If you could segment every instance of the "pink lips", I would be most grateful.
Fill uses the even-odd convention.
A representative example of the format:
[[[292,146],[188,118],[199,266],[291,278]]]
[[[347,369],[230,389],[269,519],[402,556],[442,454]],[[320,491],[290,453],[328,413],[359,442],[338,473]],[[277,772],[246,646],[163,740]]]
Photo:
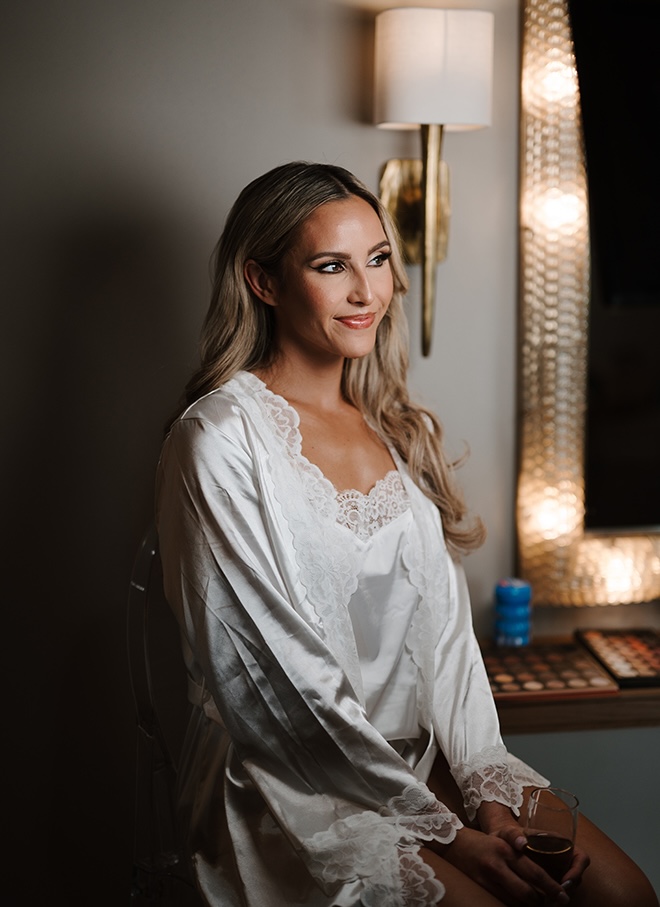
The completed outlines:
[[[372,313],[364,313],[366,314],[342,317],[337,319],[339,321],[348,328],[356,330],[365,329],[371,327],[375,319],[375,315]]]

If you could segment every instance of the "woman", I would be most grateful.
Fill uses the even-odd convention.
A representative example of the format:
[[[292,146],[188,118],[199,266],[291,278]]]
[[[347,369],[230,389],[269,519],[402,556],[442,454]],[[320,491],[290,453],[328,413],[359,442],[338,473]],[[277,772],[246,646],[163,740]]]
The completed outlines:
[[[525,841],[517,820],[527,785],[548,783],[506,754],[471,621],[467,587],[457,556],[479,545],[484,531],[478,521],[466,524],[464,507],[443,454],[441,428],[434,416],[411,402],[406,389],[407,340],[401,300],[407,284],[393,229],[378,200],[353,175],[338,167],[297,162],[276,168],[248,185],[233,206],[217,249],[215,286],[203,333],[201,366],[188,386],[188,407],[170,430],[159,469],[158,524],[167,598],[180,620],[195,712],[181,771],[181,804],[194,872],[205,901],[214,907],[288,907],[295,904],[328,907],[446,904],[476,907],[569,902],[604,905],[624,902],[602,899],[602,883],[577,886],[589,861],[580,844],[562,886],[523,856]],[[606,860],[635,877],[636,868],[606,840]],[[584,822],[583,838],[598,835]]]

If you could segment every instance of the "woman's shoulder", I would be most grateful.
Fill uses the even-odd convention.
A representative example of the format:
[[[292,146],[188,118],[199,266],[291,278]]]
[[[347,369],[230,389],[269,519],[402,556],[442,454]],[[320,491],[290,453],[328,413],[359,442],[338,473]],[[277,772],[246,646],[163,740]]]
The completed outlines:
[[[218,388],[207,393],[188,406],[173,423],[164,444],[165,451],[173,447],[182,454],[185,450],[194,455],[204,455],[204,451],[217,455],[222,452],[245,450],[249,447],[248,436],[251,430],[250,399],[256,389],[250,379],[259,381],[247,372],[241,372]]]
[[[253,416],[254,407],[250,400],[254,389],[248,373],[239,373],[227,383],[203,396],[189,406],[172,425],[162,447],[158,466],[159,486],[161,495],[166,488],[179,488],[182,480],[188,494],[207,494],[213,489],[233,487],[237,494],[246,495],[254,485],[256,464],[268,461],[268,450],[260,440]]]
[[[298,416],[285,400],[272,393],[262,381],[250,372],[240,371],[223,385],[199,398],[184,411],[173,424],[164,445],[164,449],[174,448],[182,455],[198,458],[238,457],[242,461],[258,457],[268,459],[274,451],[299,451]]]
[[[202,396],[187,407],[172,425],[173,430],[180,426],[188,428],[200,423],[215,427],[222,431],[228,431],[243,424],[245,415],[250,408],[250,400],[259,389],[260,382],[250,373],[241,371],[224,384]]]

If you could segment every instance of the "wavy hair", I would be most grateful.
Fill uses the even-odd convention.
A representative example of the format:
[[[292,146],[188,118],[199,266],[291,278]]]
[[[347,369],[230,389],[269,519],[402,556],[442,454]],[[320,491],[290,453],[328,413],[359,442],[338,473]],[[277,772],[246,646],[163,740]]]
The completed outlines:
[[[374,349],[363,358],[345,360],[342,378],[342,393],[360,411],[383,440],[394,448],[406,463],[413,479],[440,510],[448,546],[458,552],[466,552],[480,546],[485,534],[480,519],[468,520],[463,498],[453,479],[458,462],[448,463],[443,447],[441,425],[433,413],[411,401],[407,386],[408,358],[408,329],[402,302],[408,286],[396,229],[378,198],[349,171],[334,165],[298,161],[278,166],[247,185],[233,205],[214,253],[214,275],[211,302],[203,324],[200,347],[201,363],[186,386],[185,400],[186,406],[228,381],[240,370],[254,370],[271,365],[276,354],[273,310],[253,294],[244,276],[244,264],[252,258],[266,272],[278,277],[284,257],[295,243],[297,231],[314,210],[325,203],[357,196],[367,202],[377,213],[392,250],[393,298],[377,332]]]

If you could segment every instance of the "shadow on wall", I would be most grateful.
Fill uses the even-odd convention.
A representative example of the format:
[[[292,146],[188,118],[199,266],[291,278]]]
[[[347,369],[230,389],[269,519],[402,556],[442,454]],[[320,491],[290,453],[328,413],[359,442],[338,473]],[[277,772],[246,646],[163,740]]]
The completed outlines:
[[[10,285],[6,295],[5,414],[10,416],[3,447],[4,515],[9,534],[4,547],[9,588],[5,598],[12,624],[5,661],[11,692],[6,724],[12,767],[8,773],[11,835],[17,849],[5,863],[14,876],[3,892],[15,891],[16,904],[49,903],[55,893],[66,895],[68,905],[114,905],[127,902],[130,882],[135,727],[125,648],[125,606],[129,575],[139,539],[151,516],[153,476],[164,424],[174,405],[193,359],[195,341],[179,323],[184,314],[185,254],[171,225],[177,220],[126,188],[78,204],[17,206],[6,251]]]

